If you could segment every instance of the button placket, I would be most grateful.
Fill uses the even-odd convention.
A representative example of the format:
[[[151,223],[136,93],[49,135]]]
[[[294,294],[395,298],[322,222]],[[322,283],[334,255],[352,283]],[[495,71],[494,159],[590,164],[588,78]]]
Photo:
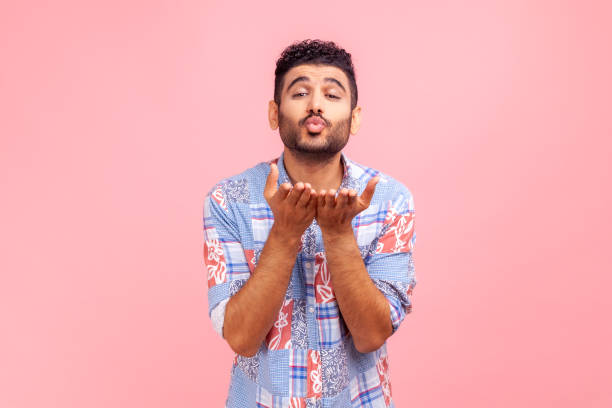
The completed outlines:
[[[313,265],[312,262],[309,261],[304,263],[304,265],[307,270],[309,275],[312,275],[312,269]],[[309,304],[307,308],[309,314],[314,314],[315,310],[315,308],[314,304]],[[307,300],[310,301],[310,299]]]

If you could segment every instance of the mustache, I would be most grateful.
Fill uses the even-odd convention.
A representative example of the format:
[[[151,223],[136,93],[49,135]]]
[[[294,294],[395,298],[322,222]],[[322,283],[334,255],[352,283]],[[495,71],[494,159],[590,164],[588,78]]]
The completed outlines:
[[[307,120],[312,117],[318,117],[325,122],[325,123],[327,127],[331,127],[331,124],[327,119],[320,115],[316,114],[311,114],[299,121],[300,126],[303,126],[306,120]]]

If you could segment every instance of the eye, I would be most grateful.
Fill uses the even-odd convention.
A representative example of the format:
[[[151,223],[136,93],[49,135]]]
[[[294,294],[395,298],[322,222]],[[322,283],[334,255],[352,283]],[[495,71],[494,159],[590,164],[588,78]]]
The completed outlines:
[[[305,92],[300,92],[302,93],[297,93],[293,95],[294,97],[303,95],[307,95],[306,94]]]
[[[340,99],[340,97],[336,96],[338,95],[328,94],[329,97],[337,99]]]

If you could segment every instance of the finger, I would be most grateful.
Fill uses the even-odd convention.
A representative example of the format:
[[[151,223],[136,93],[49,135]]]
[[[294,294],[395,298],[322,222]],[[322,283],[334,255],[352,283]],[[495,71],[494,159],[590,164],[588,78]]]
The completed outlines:
[[[297,203],[297,206],[302,208],[307,206],[309,202],[310,199],[311,189],[307,183],[304,187],[303,191]]]
[[[337,200],[336,207],[343,207],[347,205],[348,201],[348,189],[344,188],[339,192]]]
[[[280,201],[285,200],[291,190],[291,186],[290,184],[285,182],[280,185],[280,187],[276,193],[277,199]]]
[[[363,192],[360,197],[360,199],[365,206],[369,206],[371,200],[374,194],[375,188],[380,178],[380,176],[375,176],[369,180]]]
[[[357,200],[357,192],[354,190],[350,190],[348,196],[348,206],[352,207],[356,202]]]
[[[315,189],[313,189],[310,183],[306,183],[305,188],[310,190],[310,198],[307,204],[308,207],[314,206],[314,208],[316,208],[318,201],[318,197]]]
[[[325,202],[325,206],[329,208],[334,208],[336,199],[335,197],[336,191],[335,189],[331,189],[327,192]]]
[[[293,187],[291,191],[287,197],[287,200],[289,204],[295,206],[304,190],[304,183],[300,182],[297,182]]]
[[[321,190],[318,194],[318,202],[317,204],[319,208],[323,208],[325,206],[326,194],[326,190]]]
[[[315,212],[318,205],[318,196],[316,190],[312,189],[310,189],[310,200],[308,201],[307,208],[310,210],[315,210]]]
[[[278,176],[279,174],[277,165],[274,163],[270,163],[270,170],[266,180],[264,191],[264,197],[271,198],[276,192],[278,188],[277,187]]]

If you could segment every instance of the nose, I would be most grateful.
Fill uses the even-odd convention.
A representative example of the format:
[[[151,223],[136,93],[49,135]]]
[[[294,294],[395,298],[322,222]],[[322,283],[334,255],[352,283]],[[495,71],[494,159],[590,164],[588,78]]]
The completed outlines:
[[[317,89],[315,89],[311,94],[308,105],[308,111],[316,114],[320,114],[322,113],[321,98],[321,91]]]

